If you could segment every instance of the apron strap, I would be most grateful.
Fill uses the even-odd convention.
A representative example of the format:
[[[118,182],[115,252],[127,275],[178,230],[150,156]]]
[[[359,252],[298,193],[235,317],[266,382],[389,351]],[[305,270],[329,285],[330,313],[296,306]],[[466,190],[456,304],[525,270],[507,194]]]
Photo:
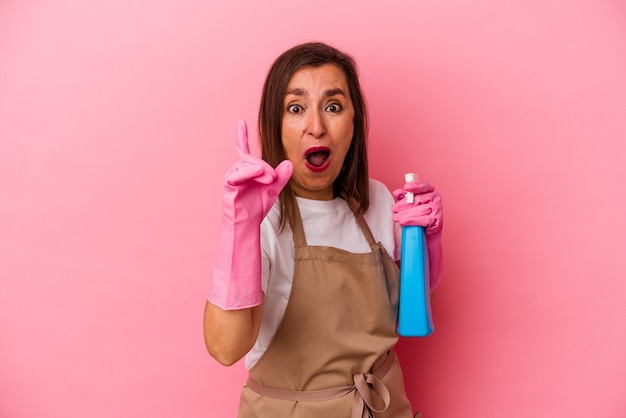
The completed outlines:
[[[371,231],[362,214],[357,214],[359,215],[355,215],[356,220],[362,231],[370,246],[370,247],[374,247],[377,243]]]
[[[362,213],[357,214],[357,205],[355,201],[351,200],[347,202],[355,216],[355,218],[368,243],[373,249],[378,244],[374,237]]]
[[[356,374],[353,378],[355,384],[321,390],[305,391],[296,391],[266,387],[249,378],[245,384],[248,388],[261,395],[276,399],[299,402],[308,401],[320,401],[338,398],[355,391],[351,418],[367,418],[374,417],[374,412],[379,413],[387,410],[391,399],[389,391],[381,379],[386,375],[395,360],[395,353],[391,351],[384,354],[385,358],[378,368],[371,373]]]
[[[293,235],[294,241],[294,248],[304,247],[308,246],[307,245],[301,215],[298,204],[296,199],[294,207],[294,221],[290,223]]]
[[[353,405],[351,418],[374,418],[372,412],[381,413],[387,410],[390,404],[391,397],[388,389],[380,379],[373,374],[354,375],[354,379],[356,390],[356,396]],[[376,401],[374,394],[383,401],[383,405],[375,408]]]

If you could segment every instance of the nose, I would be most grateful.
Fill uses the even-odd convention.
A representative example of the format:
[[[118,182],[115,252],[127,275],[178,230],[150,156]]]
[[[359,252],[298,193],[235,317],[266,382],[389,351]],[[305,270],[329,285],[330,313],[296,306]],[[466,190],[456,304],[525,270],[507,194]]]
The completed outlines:
[[[326,129],[323,118],[320,111],[317,110],[309,112],[309,116],[307,122],[307,134],[312,136],[317,139],[318,139],[324,136],[326,132]]]

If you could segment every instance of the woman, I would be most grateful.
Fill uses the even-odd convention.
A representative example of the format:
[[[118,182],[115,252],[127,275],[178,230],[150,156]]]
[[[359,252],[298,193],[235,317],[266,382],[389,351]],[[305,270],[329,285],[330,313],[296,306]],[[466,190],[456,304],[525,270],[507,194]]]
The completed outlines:
[[[413,417],[405,392],[401,371],[393,350],[398,338],[396,330],[398,286],[399,224],[425,226],[431,267],[431,289],[439,281],[441,260],[441,199],[434,189],[425,182],[410,183],[396,192],[397,203],[383,184],[368,178],[366,145],[367,123],[365,104],[352,58],[326,44],[310,43],[294,47],[281,55],[271,67],[264,86],[259,115],[262,159],[249,155],[245,123],[240,122],[238,129],[239,160],[228,171],[224,188],[224,214],[205,315],[205,340],[209,353],[222,364],[231,365],[247,354],[246,363],[250,376],[242,392],[239,417]],[[416,194],[415,203],[409,205],[403,197],[405,190]]]

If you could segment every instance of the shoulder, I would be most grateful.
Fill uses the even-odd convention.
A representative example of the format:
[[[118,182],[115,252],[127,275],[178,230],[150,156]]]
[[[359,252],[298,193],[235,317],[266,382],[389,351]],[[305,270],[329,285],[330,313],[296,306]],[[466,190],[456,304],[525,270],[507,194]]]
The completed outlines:
[[[279,220],[280,216],[280,204],[277,200],[261,223],[260,227],[261,237],[261,247],[265,257],[274,258],[280,250],[278,250],[292,242],[292,233],[288,223],[284,228],[281,228]]]
[[[391,193],[385,184],[378,180],[369,178],[369,182],[370,204],[378,205],[379,204],[393,204],[394,201]]]
[[[399,260],[399,240],[401,231],[398,224],[393,221],[392,205],[394,204],[394,200],[393,196],[387,187],[381,182],[370,178],[370,205],[367,212],[364,215],[366,220],[376,239],[381,242],[387,251],[395,260]]]
[[[270,210],[267,214],[263,220],[261,224],[261,229],[267,232],[272,232],[272,234],[277,235],[281,232],[280,227],[279,221],[280,217],[280,204],[279,199],[276,199]]]
[[[393,196],[385,184],[378,180],[374,179],[369,179],[369,208],[366,214],[370,212],[370,216],[374,216],[383,214],[385,216],[391,212],[391,207],[394,203],[394,199]]]

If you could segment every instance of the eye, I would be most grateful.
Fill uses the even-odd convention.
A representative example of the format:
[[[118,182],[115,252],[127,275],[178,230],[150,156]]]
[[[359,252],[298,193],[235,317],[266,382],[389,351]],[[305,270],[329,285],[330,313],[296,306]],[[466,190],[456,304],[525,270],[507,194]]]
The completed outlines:
[[[342,110],[342,106],[338,103],[330,103],[326,108],[327,111],[334,113],[340,112]]]
[[[287,111],[290,113],[294,114],[298,114],[302,113],[303,110],[301,106],[296,104],[292,104],[287,106]]]

